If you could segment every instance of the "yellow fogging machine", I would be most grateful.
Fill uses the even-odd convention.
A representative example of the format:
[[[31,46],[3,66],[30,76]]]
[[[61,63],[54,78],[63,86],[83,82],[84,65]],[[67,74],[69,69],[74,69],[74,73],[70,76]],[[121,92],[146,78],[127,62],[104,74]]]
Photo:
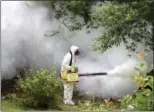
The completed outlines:
[[[78,72],[78,68],[76,67],[71,67],[71,70],[66,70],[65,72],[61,73],[61,78],[67,81],[68,82],[78,82],[79,81],[79,77],[88,76],[94,76],[103,75],[107,75],[107,73],[106,72],[92,73],[76,73]],[[70,50],[71,58],[69,65],[70,67],[72,64],[72,53]]]

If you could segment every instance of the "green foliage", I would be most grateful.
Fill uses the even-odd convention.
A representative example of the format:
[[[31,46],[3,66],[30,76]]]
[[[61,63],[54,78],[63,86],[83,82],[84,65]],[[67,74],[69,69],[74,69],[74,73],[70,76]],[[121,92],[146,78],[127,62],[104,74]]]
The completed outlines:
[[[95,42],[93,46],[94,48],[94,50],[104,51],[110,48],[114,45],[118,46],[121,42],[125,43],[127,49],[132,50],[130,51],[135,51],[136,47],[137,47],[137,43],[142,43],[146,45],[147,46],[153,47],[152,34],[152,27],[150,22],[143,18],[145,16],[139,13],[143,7],[140,7],[141,9],[137,8],[136,7],[140,6],[143,2],[145,6],[147,6],[152,3],[151,2],[151,1],[148,2],[143,0],[141,3],[136,1],[129,3],[125,3],[109,2],[105,2],[103,6],[99,7],[96,7],[95,11],[91,15],[91,24],[90,22],[91,27],[104,27],[103,32],[100,36],[95,39]]]
[[[135,97],[129,96],[131,95],[124,96],[121,100],[121,108],[127,110],[152,110],[152,104],[153,106],[152,102],[153,98],[152,100],[152,91],[148,89],[144,88],[147,86],[148,86],[153,89],[153,76],[148,76],[144,77],[144,76],[146,72],[147,71],[143,71],[142,68],[143,66],[144,68],[144,64],[142,62],[140,65],[140,68],[136,68],[137,72],[138,70],[140,74],[139,76],[133,76],[132,78],[136,83],[138,87],[139,87],[141,88],[137,90],[136,93]]]
[[[31,70],[26,73],[24,78],[20,78],[20,76],[18,81],[19,91],[20,89],[23,93],[23,97],[26,99],[22,102],[29,107],[36,108],[36,109],[40,108],[44,108],[55,107],[57,106],[58,100],[59,102],[61,97],[62,91],[62,85],[59,79],[56,79],[55,71],[53,70],[44,70],[42,69],[37,71]]]
[[[69,0],[60,1],[52,0],[51,2],[51,6],[54,10],[55,12],[55,16],[58,20],[62,18],[66,18],[63,20],[71,20],[73,24],[69,25],[63,22],[63,24],[71,30],[71,31],[78,30],[85,26],[89,31],[87,32],[90,32],[92,27],[93,28],[104,27],[104,30],[103,30],[101,35],[94,40],[93,49],[95,50],[102,51],[102,52],[115,45],[118,46],[121,42],[125,43],[127,49],[132,50],[130,51],[135,51],[136,47],[137,47],[137,43],[142,43],[146,45],[144,46],[149,46],[152,50],[153,48],[153,42],[152,31],[152,27],[154,24],[154,18],[153,14],[154,10],[154,1],[152,0],[126,0],[100,0],[104,2],[102,6],[98,6],[92,12],[92,6],[96,4],[98,2],[96,1],[87,1],[89,0],[80,1],[74,0],[76,1],[67,1]],[[82,17],[84,19],[84,23],[82,23],[78,21],[76,21],[76,17],[77,15]]]
[[[89,20],[90,18],[89,13],[89,9],[90,9],[92,4],[96,2],[89,2],[85,0],[86,1],[67,1],[69,0],[60,1],[52,0],[51,3],[51,7],[55,12],[55,18],[59,20],[62,18],[66,18],[63,20],[70,20],[73,24],[70,25],[69,23],[69,25],[64,22],[66,21],[63,21],[63,23],[68,29],[72,31],[81,29]],[[81,23],[76,20],[76,17],[79,16],[83,18],[84,19],[84,23]]]

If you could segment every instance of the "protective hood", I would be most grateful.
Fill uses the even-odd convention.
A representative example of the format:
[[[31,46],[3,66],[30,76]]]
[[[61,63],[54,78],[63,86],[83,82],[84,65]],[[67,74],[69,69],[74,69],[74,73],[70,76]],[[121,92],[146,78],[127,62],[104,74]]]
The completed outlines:
[[[74,56],[75,52],[80,48],[78,46],[72,45],[71,47],[71,51]]]

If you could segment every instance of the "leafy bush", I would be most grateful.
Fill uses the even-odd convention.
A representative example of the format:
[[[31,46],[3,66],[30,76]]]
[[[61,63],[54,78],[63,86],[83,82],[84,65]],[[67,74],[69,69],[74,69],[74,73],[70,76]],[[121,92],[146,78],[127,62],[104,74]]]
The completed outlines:
[[[121,99],[121,107],[122,109],[131,110],[152,110],[152,106],[154,106],[152,103],[152,91],[150,89],[146,88],[147,86],[153,90],[153,76],[143,76],[146,74],[146,70],[144,70],[143,72],[142,67],[144,67],[144,65],[142,62],[140,65],[141,68],[136,68],[137,72],[138,70],[140,74],[139,76],[132,76],[132,79],[135,81],[139,88],[136,92],[136,93],[135,97],[129,95],[125,96]]]
[[[55,107],[60,99],[62,95],[61,96],[62,90],[62,85],[59,79],[56,79],[56,72],[53,70],[46,70],[40,69],[42,70],[34,71],[36,70],[31,70],[27,72],[26,73],[24,78],[19,77],[18,84],[20,90],[24,93],[23,97],[25,97],[25,101],[24,99],[23,103],[30,107],[32,107],[38,109],[38,108],[42,108],[46,109],[50,107]]]

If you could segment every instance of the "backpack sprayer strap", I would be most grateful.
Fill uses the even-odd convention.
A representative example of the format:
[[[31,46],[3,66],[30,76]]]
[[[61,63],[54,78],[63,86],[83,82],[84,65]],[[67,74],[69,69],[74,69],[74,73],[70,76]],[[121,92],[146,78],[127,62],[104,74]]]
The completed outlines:
[[[72,52],[70,50],[69,52],[71,55],[71,60],[70,61],[69,66],[72,66]]]

